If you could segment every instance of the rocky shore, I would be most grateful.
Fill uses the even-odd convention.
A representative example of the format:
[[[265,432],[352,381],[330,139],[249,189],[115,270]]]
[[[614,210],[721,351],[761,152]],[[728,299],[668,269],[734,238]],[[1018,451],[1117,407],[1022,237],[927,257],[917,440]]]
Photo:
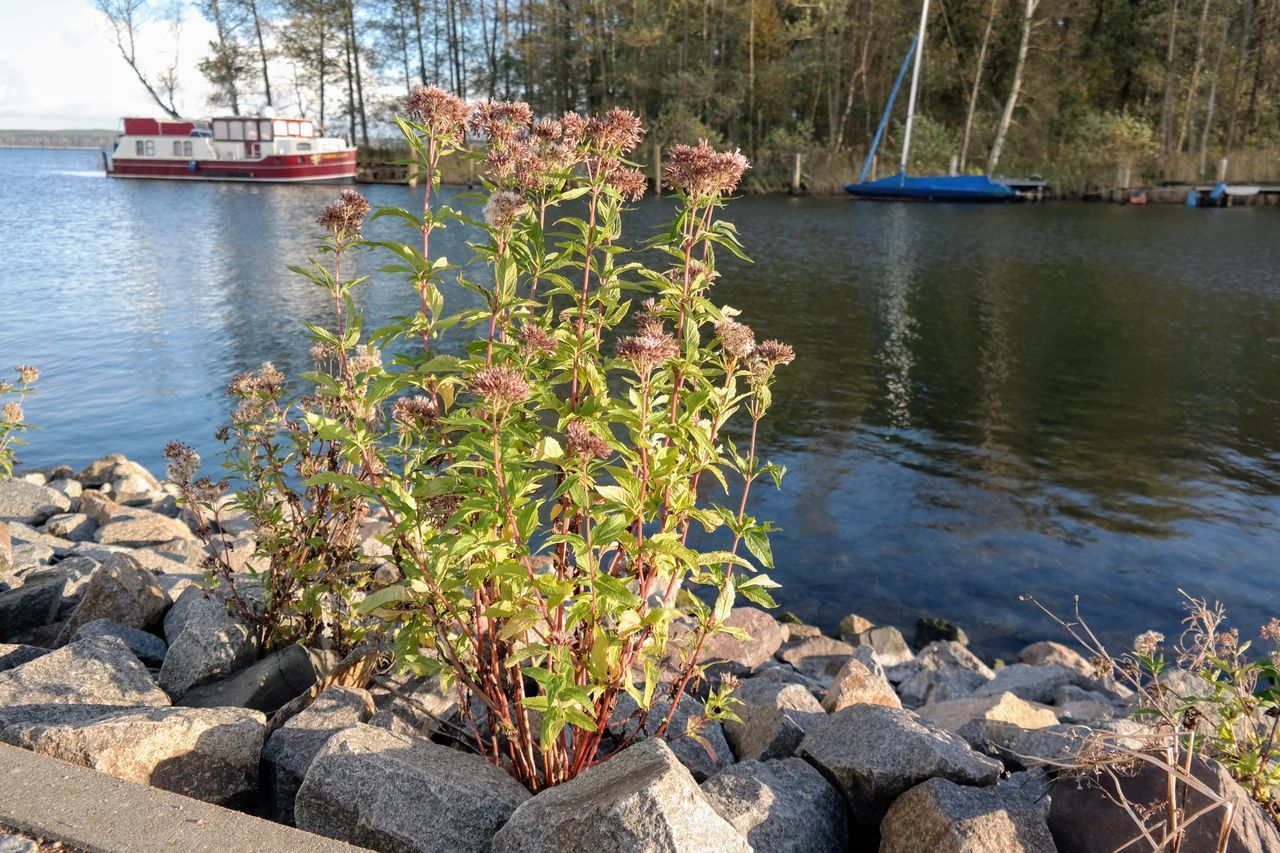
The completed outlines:
[[[179,794],[251,812],[371,849],[393,851],[824,851],[1111,851],[1138,835],[1125,807],[1068,771],[1092,732],[1109,732],[1143,749],[1144,725],[1134,721],[1132,695],[1066,646],[1046,640],[1024,648],[1017,662],[994,668],[969,651],[962,631],[938,621],[922,621],[907,640],[899,629],[850,614],[830,637],[817,628],[749,608],[734,609],[730,622],[752,635],[749,643],[718,634],[703,649],[712,679],[737,678],[740,723],[708,724],[696,739],[641,740],[567,784],[532,795],[503,771],[486,763],[450,737],[457,699],[432,681],[387,673],[359,687],[312,688],[338,661],[331,651],[291,646],[264,654],[251,627],[231,615],[217,591],[203,589],[203,549],[177,501],[177,488],[117,454],[77,472],[67,467],[23,473],[0,483],[0,741]],[[1229,850],[1280,851],[1280,832],[1220,767],[1204,760],[1194,767],[1197,779],[1236,807]],[[1168,777],[1145,766],[1126,778],[1124,795],[1134,803],[1159,800]],[[247,568],[255,547],[253,525],[231,514],[218,533]],[[1182,845],[1184,853],[1215,850],[1220,821],[1193,822]],[[304,693],[317,695],[286,722],[269,716]],[[685,697],[670,731],[701,711],[697,698]]]

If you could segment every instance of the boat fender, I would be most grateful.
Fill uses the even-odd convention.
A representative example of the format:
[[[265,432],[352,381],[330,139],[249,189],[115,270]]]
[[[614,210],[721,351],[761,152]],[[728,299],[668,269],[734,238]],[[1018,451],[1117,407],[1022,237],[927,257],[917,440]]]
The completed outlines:
[[[189,171],[193,173],[197,171],[197,160],[191,159],[188,164]]]
[[[1186,206],[1189,208],[1197,208],[1199,205],[1198,191],[1193,188],[1188,191],[1186,199]]]

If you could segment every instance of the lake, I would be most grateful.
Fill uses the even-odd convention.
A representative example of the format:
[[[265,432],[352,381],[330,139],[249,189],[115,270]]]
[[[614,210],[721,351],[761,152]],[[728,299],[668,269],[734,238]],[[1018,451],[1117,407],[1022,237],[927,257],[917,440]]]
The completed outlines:
[[[762,437],[765,455],[789,468],[782,491],[754,490],[752,510],[783,528],[774,539],[780,607],[830,628],[848,611],[909,629],[925,613],[964,625],[982,655],[1010,657],[1025,642],[1060,637],[1052,623],[1018,595],[1029,592],[1061,612],[1078,596],[1089,623],[1115,643],[1151,627],[1176,637],[1181,611],[1178,589],[1220,601],[1248,637],[1280,609],[1280,210],[1052,204],[998,207],[883,204],[773,197],[742,199],[729,209],[755,264],[725,264],[713,298],[740,308],[759,336],[794,343],[798,360],[783,371]],[[0,185],[12,230],[0,242],[0,365],[35,363],[44,373],[27,415],[42,426],[21,454],[25,466],[84,463],[120,451],[161,473],[164,443],[185,440],[215,464],[219,445],[211,436],[229,411],[224,389],[231,375],[269,360],[291,375],[310,368],[302,320],[329,321],[324,294],[283,267],[304,262],[316,241],[315,216],[336,188],[107,180],[93,151],[2,150]],[[370,322],[413,309],[405,284],[377,275],[358,294]],[[670,213],[670,200],[647,200],[632,217],[631,236],[646,236]],[[361,187],[373,203],[413,206],[417,192],[394,186]],[[453,228],[432,244],[455,260],[467,258],[466,233]],[[372,237],[399,235],[398,227],[382,219],[367,229]],[[446,303],[466,301],[457,287]]]

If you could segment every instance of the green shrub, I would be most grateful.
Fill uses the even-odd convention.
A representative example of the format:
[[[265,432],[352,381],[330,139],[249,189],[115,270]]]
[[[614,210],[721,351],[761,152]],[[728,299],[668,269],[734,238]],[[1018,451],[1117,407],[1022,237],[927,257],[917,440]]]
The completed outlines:
[[[25,412],[22,405],[26,397],[31,394],[40,374],[37,368],[27,365],[20,365],[15,368],[19,378],[17,386],[0,380],[0,399],[9,396],[15,397],[0,406],[0,477],[11,476],[15,459],[14,447],[26,445],[20,435],[34,427],[26,420]]]

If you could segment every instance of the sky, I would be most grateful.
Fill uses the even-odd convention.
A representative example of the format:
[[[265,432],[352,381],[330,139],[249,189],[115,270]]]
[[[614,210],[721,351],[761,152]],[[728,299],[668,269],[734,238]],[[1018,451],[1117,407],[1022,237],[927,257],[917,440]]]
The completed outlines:
[[[106,21],[89,0],[0,0],[0,129],[114,129],[122,115],[158,116],[163,115],[118,53]],[[178,107],[185,115],[208,115],[208,86],[196,69],[196,62],[213,36],[212,26],[191,12],[184,21],[177,44],[180,59]],[[167,25],[155,23],[143,28],[137,52],[144,68],[158,69],[168,64],[174,43]]]

